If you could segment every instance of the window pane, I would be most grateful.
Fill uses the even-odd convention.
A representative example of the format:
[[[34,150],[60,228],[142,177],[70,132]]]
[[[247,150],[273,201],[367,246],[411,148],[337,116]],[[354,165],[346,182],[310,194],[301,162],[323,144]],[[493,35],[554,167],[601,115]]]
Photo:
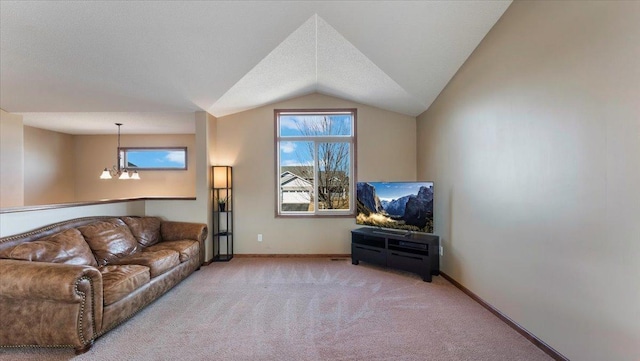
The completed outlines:
[[[122,148],[121,150],[122,162],[121,167],[141,169],[187,169],[186,148],[165,148],[161,149],[157,148]]]
[[[350,114],[331,114],[327,115],[280,115],[280,136],[284,137],[317,136],[350,136],[352,133],[352,118]]]
[[[356,126],[356,109],[329,109],[325,111],[287,110],[275,110],[276,130],[277,171],[278,203],[277,215],[345,216],[354,212],[354,203],[351,198],[353,183],[355,176],[355,159],[353,159],[356,140],[355,130]]]
[[[284,212],[314,212],[314,193],[313,189],[314,179],[314,142],[296,142],[281,142],[279,151],[280,163],[280,194],[281,210]]]
[[[337,209],[346,210],[350,209],[349,193],[350,183],[350,143],[345,142],[318,143],[318,165],[319,169],[318,176],[318,206],[320,211],[325,210],[333,210]]]

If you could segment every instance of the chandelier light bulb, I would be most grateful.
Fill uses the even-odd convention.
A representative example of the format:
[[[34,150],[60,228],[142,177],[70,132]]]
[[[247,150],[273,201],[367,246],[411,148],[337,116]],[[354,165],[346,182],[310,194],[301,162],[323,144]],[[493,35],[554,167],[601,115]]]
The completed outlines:
[[[101,175],[100,174],[100,179],[112,179],[112,177],[108,169],[109,168],[104,168],[104,169]]]

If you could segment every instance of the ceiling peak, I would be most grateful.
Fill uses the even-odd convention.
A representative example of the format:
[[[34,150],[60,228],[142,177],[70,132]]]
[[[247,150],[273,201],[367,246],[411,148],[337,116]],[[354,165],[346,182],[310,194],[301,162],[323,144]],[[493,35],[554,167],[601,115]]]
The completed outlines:
[[[334,28],[318,15],[314,14],[275,48],[223,95],[209,110],[214,115],[219,117],[314,92],[321,93],[401,113],[416,115],[426,109],[425,105],[415,99]]]

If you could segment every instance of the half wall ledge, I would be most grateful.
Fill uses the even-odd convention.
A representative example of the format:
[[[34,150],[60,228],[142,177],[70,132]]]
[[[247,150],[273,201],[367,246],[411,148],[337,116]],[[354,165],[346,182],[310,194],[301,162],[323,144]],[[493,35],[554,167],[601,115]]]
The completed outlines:
[[[24,212],[44,210],[57,209],[82,206],[95,205],[100,205],[112,203],[116,203],[136,201],[161,200],[196,200],[196,197],[137,197],[135,198],[104,199],[96,201],[74,202],[54,204],[29,206],[15,207],[0,208],[0,214]]]

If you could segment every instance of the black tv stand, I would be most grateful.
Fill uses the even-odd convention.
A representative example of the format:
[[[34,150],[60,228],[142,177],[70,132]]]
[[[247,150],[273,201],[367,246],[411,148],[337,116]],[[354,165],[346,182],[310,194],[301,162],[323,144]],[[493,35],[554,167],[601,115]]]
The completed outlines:
[[[432,282],[432,275],[439,275],[439,237],[435,235],[419,233],[409,233],[380,230],[373,228],[359,228],[352,231],[352,243],[351,247],[352,264],[358,265],[360,261],[403,270],[419,274],[425,282]]]
[[[384,235],[393,236],[408,237],[412,234],[408,231],[401,231],[381,230],[373,230],[372,232],[373,234]]]

